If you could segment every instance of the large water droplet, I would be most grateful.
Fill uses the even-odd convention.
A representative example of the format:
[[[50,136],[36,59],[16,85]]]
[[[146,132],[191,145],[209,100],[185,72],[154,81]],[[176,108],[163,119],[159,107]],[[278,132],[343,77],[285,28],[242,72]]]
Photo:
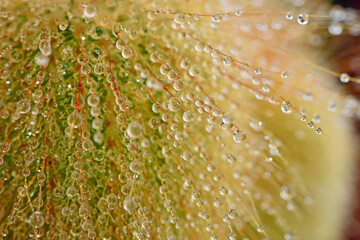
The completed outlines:
[[[128,134],[130,138],[137,138],[141,136],[142,132],[142,126],[139,122],[135,121],[131,121],[133,122],[130,122],[127,128],[127,134]]]
[[[30,221],[32,225],[36,228],[39,228],[43,226],[44,224],[44,218],[41,212],[36,211],[36,212],[33,213],[30,217]]]

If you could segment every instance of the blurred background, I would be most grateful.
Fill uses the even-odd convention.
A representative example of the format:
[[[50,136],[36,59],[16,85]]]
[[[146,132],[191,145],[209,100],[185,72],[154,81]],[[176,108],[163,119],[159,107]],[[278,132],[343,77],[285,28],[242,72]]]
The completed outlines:
[[[348,72],[352,77],[360,77],[360,36],[355,36],[343,35],[334,39],[332,44],[336,50],[333,63],[333,67],[338,69],[341,72]],[[360,240],[360,148],[358,148],[358,155],[357,166],[355,175],[357,178],[354,183],[354,188],[352,194],[353,204],[351,212],[349,216],[343,240]],[[333,0],[334,3],[345,8],[351,8],[360,10],[360,0]],[[346,89],[350,94],[360,100],[360,84],[354,83],[349,83],[346,87]],[[354,128],[358,135],[358,141],[360,144],[360,114],[359,112],[355,118],[354,116]]]

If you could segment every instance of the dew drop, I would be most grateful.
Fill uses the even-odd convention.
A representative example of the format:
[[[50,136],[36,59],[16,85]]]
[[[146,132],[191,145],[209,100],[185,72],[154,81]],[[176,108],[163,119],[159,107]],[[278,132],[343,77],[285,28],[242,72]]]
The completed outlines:
[[[16,220],[16,217],[13,215],[9,215],[7,218],[8,223],[10,224],[14,224]]]
[[[171,69],[169,65],[167,64],[162,64],[160,68],[160,70],[161,74],[166,75],[168,74]]]
[[[301,14],[297,17],[299,18],[297,19],[299,24],[304,25],[306,25],[308,23],[309,17],[307,14]]]
[[[229,66],[233,64],[234,62],[234,61],[233,57],[229,56],[225,56],[223,59],[223,61],[224,65]]]
[[[285,79],[288,78],[288,74],[289,75],[287,71],[282,71],[281,76],[281,77]]]
[[[139,122],[135,121],[133,121],[129,123],[126,131],[129,136],[129,137],[133,138],[137,138],[141,136],[142,132],[142,126]]]
[[[40,66],[46,66],[48,64],[49,60],[48,56],[44,56],[44,55],[40,53],[36,55],[35,58],[35,63]]]
[[[187,111],[183,113],[183,120],[186,122],[192,122],[194,120],[194,116],[192,112],[191,111]]]
[[[224,116],[223,114],[223,122],[226,124],[228,124],[232,123],[234,119],[232,114],[228,113],[227,112]]]
[[[244,141],[245,141],[246,137],[246,133],[241,130],[240,131],[239,129],[235,131],[233,135],[233,138],[235,142],[240,143]]]
[[[243,12],[241,9],[239,9],[235,11],[235,15],[237,16],[241,16]]]
[[[257,232],[261,233],[264,232],[264,227],[261,225],[260,224],[257,228]]]
[[[92,107],[95,107],[99,104],[100,100],[99,96],[98,96],[94,94],[93,94],[89,96],[87,100],[88,105]]]
[[[200,192],[196,191],[193,191],[191,197],[193,200],[199,200],[200,198]]]
[[[76,188],[72,186],[71,186],[67,188],[66,193],[67,197],[71,198],[75,197],[75,196],[77,192]]]
[[[228,189],[225,187],[223,185],[220,189],[220,193],[222,196],[226,196],[228,193]]]
[[[192,159],[192,155],[191,152],[187,151],[184,151],[181,156],[183,159],[183,160],[188,161],[190,161]]]
[[[175,23],[180,24],[184,23],[185,21],[185,15],[181,13],[177,13],[176,15],[175,13],[174,19]]]
[[[122,50],[122,56],[126,59],[131,58],[133,55],[134,54],[132,49],[130,48],[126,48]]]
[[[236,158],[233,154],[229,154],[228,157],[228,162],[231,163],[231,164],[236,162]]]
[[[27,99],[22,99],[19,103],[19,110],[21,114],[25,114],[29,112],[31,108],[31,104],[29,100]]]
[[[86,139],[82,141],[82,149],[85,151],[89,151],[93,149],[94,145],[91,139],[87,138]]]
[[[294,16],[293,15],[291,12],[287,12],[286,17],[287,20],[292,20]]]
[[[46,56],[50,56],[52,52],[51,45],[49,41],[43,40],[41,42],[40,40],[39,48],[42,53],[42,55]]]
[[[69,115],[67,119],[68,123],[69,126],[73,128],[77,128],[81,126],[82,124],[82,118],[80,113],[76,110],[74,112]]]
[[[97,14],[97,12],[96,7],[92,6],[87,6],[89,7],[84,8],[83,13],[84,17],[89,18],[94,18]]]
[[[177,91],[181,91],[185,88],[184,83],[184,82],[180,80],[176,80],[173,84],[173,88]]]
[[[258,68],[257,66],[254,70],[255,74],[260,75],[262,72],[262,68],[258,66]]]
[[[341,23],[336,23],[338,22],[330,24],[330,26],[328,28],[329,33],[335,36],[340,35],[343,31],[343,27]]]
[[[115,42],[117,43],[115,44],[117,49],[121,51],[122,51],[126,48],[121,39],[119,39]]]
[[[213,14],[212,20],[213,18],[213,21],[217,23],[221,21],[223,18],[224,17],[220,14],[218,13],[214,15]]]
[[[59,24],[59,28],[61,31],[65,31],[66,30],[68,26],[68,22],[66,21],[63,22]]]
[[[33,213],[30,217],[30,221],[32,225],[36,228],[41,228],[44,224],[44,218],[41,212],[36,211],[36,212]]]
[[[236,240],[237,238],[237,234],[233,232],[232,231],[229,235],[229,240]]]
[[[317,134],[322,134],[322,129],[319,127],[315,130]]]
[[[195,65],[191,66],[189,70],[189,74],[194,77],[198,75],[200,71],[198,67],[196,66],[198,65]]]
[[[288,101],[284,101],[281,106],[281,108],[282,112],[287,113],[287,114],[292,112],[293,108],[292,110],[292,106],[290,102]]]
[[[134,199],[130,197],[127,197],[124,201],[123,205],[124,209],[130,213],[134,210],[135,210],[136,206],[136,203]]]
[[[181,106],[178,99],[171,97],[168,102],[168,107],[170,111],[174,112],[178,112],[181,108]]]
[[[350,81],[350,77],[348,73],[342,73],[340,76],[340,81],[343,83],[348,83]]]
[[[231,209],[228,213],[228,217],[231,219],[236,219],[234,218],[238,217],[238,213],[235,209]]]
[[[140,162],[139,162],[135,160],[131,162],[130,165],[130,170],[135,173],[138,174],[139,174],[141,170],[141,166]]]

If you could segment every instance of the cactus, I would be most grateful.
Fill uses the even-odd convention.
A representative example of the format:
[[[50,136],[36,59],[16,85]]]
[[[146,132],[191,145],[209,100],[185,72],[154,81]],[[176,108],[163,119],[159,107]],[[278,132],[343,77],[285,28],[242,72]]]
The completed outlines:
[[[334,34],[359,34],[359,22],[339,19],[346,12],[321,1],[241,1],[241,7],[237,1],[178,1],[114,0],[81,2],[73,0],[60,1],[28,0],[2,0],[1,5],[0,54],[0,230],[2,239],[249,239],[339,239],[349,200],[346,195],[351,183],[354,146],[349,117],[358,110],[358,102],[346,96],[339,84],[360,80],[328,67],[330,51],[326,43]]]

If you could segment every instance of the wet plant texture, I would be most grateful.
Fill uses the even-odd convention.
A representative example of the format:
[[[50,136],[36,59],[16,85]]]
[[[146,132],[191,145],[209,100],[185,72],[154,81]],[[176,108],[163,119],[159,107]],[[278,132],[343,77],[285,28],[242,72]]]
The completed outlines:
[[[346,73],[339,72],[331,62],[332,50],[327,44],[331,38],[345,34],[360,35],[357,12],[332,6],[328,2],[291,0],[201,1],[97,0],[86,2],[71,0],[0,0],[0,239],[172,239],[289,240],[293,239],[316,240],[339,239],[349,201],[346,196],[351,182],[354,141],[352,137],[350,119],[359,112],[358,102],[344,93],[342,85],[360,80]]]

